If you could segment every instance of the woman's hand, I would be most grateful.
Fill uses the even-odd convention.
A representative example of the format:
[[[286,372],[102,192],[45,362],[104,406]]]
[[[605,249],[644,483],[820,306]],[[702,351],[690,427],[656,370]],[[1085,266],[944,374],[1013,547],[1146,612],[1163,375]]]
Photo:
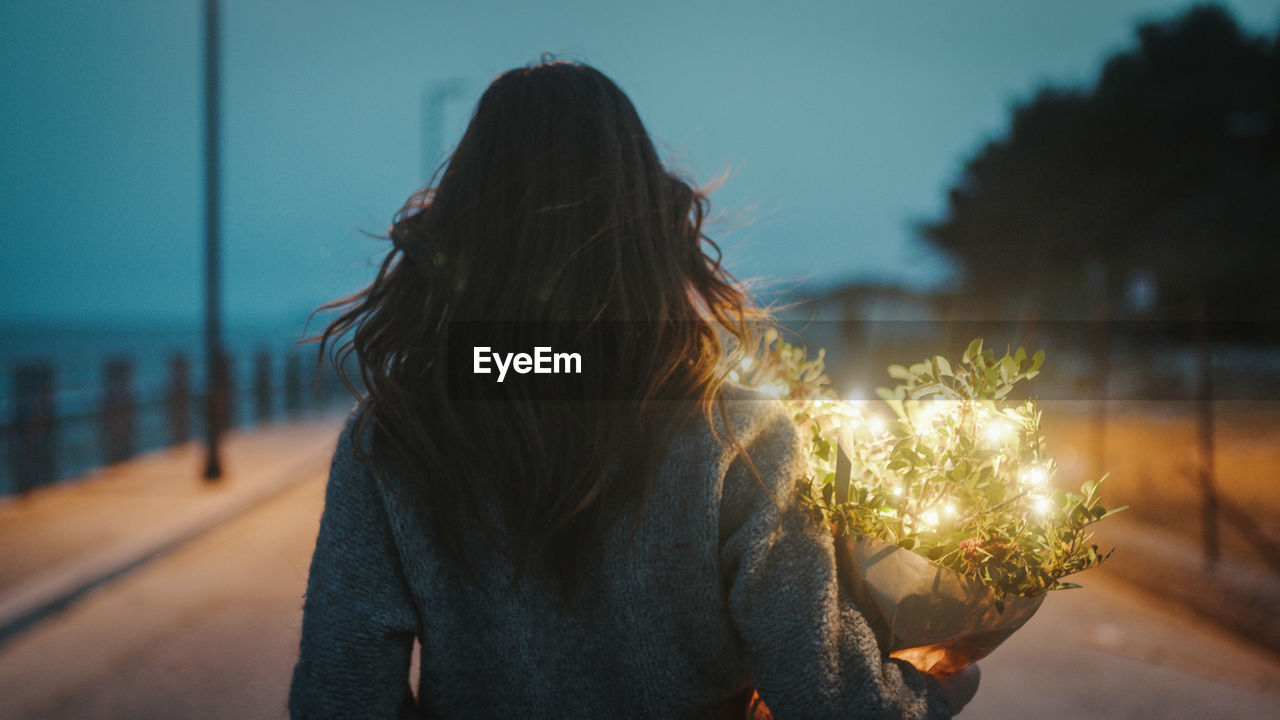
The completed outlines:
[[[948,676],[935,676],[944,689],[945,696],[953,714],[957,716],[977,692],[981,674],[979,667],[976,663],[967,666],[957,674]]]

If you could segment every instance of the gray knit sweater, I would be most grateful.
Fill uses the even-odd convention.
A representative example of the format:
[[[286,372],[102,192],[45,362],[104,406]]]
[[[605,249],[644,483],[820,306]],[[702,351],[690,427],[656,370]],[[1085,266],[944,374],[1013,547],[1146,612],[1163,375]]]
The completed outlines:
[[[793,488],[806,463],[800,432],[780,402],[736,387],[725,391],[730,421],[765,483],[762,487],[741,457],[721,447],[702,421],[676,439],[661,463],[652,497],[631,545],[625,546],[625,527],[602,548],[582,598],[568,602],[529,574],[516,581],[512,566],[477,533],[467,552],[477,560],[480,584],[468,580],[440,549],[429,526],[353,456],[353,425],[349,420],[335,452],[304,605],[300,658],[294,672],[288,707],[293,718],[705,718],[722,716],[726,702],[752,681],[777,718],[935,718],[951,716],[938,684],[902,662],[883,659],[862,616],[837,586],[832,537],[798,506]],[[419,699],[412,697],[408,680],[414,637],[421,641]]]

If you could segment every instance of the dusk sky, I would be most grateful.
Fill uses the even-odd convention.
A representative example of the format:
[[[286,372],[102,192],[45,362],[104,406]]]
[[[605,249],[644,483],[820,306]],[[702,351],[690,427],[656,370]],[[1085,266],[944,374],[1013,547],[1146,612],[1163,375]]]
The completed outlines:
[[[965,157],[1005,127],[1011,102],[1027,97],[1043,81],[1078,83],[1092,79],[1107,54],[1131,44],[1136,20],[1168,17],[1189,4],[1156,0],[832,2],[429,2],[425,0],[223,0],[224,309],[230,321],[286,321],[366,283],[389,244],[361,234],[382,232],[406,197],[424,182],[423,98],[426,87],[455,77],[464,85],[459,99],[447,105],[444,141],[455,142],[479,94],[496,74],[550,52],[597,66],[627,91],[670,163],[703,183],[727,168],[730,179],[712,198],[726,220],[711,227],[736,275],[821,285],[861,279],[925,287],[946,281],[947,266],[912,238],[911,221],[939,217],[945,193]],[[0,8],[0,319],[198,321],[202,307],[201,0],[8,0]],[[1226,3],[1249,30],[1273,35],[1280,20],[1280,1],[1239,0]]]

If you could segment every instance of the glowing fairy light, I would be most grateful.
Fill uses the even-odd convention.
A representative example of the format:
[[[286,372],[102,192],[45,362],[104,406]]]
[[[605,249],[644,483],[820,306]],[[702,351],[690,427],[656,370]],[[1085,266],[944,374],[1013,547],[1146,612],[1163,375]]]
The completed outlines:
[[[861,402],[851,397],[850,399],[846,400],[841,403],[845,413],[851,418],[854,426],[858,425],[858,421],[861,417]]]
[[[873,416],[867,419],[867,425],[872,434],[876,436],[882,435],[885,431],[886,427],[883,419],[878,416]]]
[[[1022,471],[1021,479],[1024,484],[1035,486],[1040,486],[1044,485],[1047,479],[1047,474],[1044,468],[1039,466],[1034,466]]]
[[[877,538],[924,557],[939,566],[980,581],[1001,593],[1032,597],[1056,588],[1056,574],[1067,568],[1090,568],[1103,558],[1083,543],[1082,522],[1104,517],[1094,483],[1080,496],[1058,492],[1062,464],[1045,454],[1039,414],[1032,400],[1017,404],[1005,398],[1012,381],[1029,378],[1024,352],[998,359],[975,354],[982,346],[975,340],[962,363],[946,368],[938,357],[921,364],[891,367],[889,375],[903,382],[880,404],[857,387],[838,388],[821,375],[821,357],[811,360],[782,342],[749,359],[741,356],[728,369],[763,393],[779,398],[801,426],[808,443],[809,472],[802,496],[815,516],[846,536]],[[1010,362],[1018,366],[1017,378],[1001,372]],[[834,496],[832,478],[840,478],[841,498]]]
[[[933,430],[933,423],[940,412],[935,403],[930,403],[921,407],[917,415],[915,431],[920,435],[925,435]]]
[[[1011,425],[1006,421],[1002,420],[997,420],[984,425],[983,432],[984,438],[992,445],[1000,444],[1006,441],[1011,433],[1012,429]]]

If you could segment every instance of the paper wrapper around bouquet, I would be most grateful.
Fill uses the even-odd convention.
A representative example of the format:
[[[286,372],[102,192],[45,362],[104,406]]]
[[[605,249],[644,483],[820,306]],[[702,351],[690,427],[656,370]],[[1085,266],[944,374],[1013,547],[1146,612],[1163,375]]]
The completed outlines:
[[[1004,596],[1003,611],[997,608],[998,594],[979,581],[933,563],[927,558],[876,538],[836,534],[836,551],[841,584],[850,592],[876,636],[882,650],[934,675],[950,675],[989,654],[1028,620],[1039,609],[1044,597]]]

